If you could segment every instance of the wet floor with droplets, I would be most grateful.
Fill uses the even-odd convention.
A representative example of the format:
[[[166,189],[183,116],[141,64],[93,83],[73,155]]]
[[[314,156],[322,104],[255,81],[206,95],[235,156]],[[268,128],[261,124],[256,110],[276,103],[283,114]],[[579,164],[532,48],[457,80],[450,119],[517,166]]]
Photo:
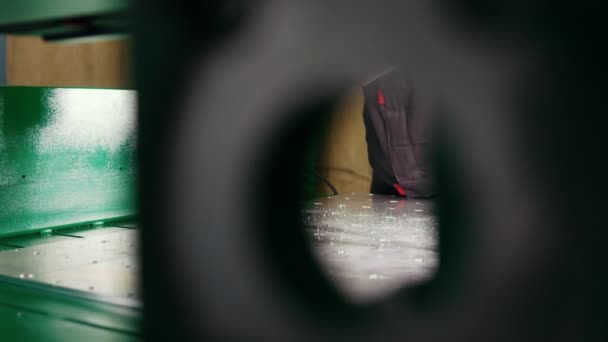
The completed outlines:
[[[392,196],[365,194],[345,194],[313,200],[302,212],[304,222],[313,242],[313,250],[330,278],[334,279],[337,286],[355,301],[365,302],[381,298],[404,286],[418,284],[432,277],[437,268],[438,262],[437,246],[438,242],[437,220],[434,214],[432,201],[419,199],[406,199]]]
[[[72,229],[66,229],[45,235],[16,237],[0,240],[0,274],[32,281],[45,283],[54,286],[90,292],[108,296],[139,299],[137,261],[137,225],[131,222],[118,225]]]

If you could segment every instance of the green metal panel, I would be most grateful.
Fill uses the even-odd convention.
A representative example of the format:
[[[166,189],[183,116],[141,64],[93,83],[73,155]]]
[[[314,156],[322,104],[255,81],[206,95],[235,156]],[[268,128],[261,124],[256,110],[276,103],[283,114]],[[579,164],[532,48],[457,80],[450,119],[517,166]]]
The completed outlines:
[[[129,32],[129,25],[128,10],[131,0],[88,0],[84,1],[76,0],[22,0],[18,1],[0,1],[0,32],[16,34],[41,35],[45,40],[52,41],[79,40],[97,39],[114,38],[119,37]]]
[[[54,288],[44,285],[16,280],[0,276],[0,341],[9,341],[132,341],[140,339],[141,309],[124,303],[105,301],[100,301],[98,297],[75,291]]]
[[[120,12],[124,11],[130,6],[131,0],[23,0],[15,1],[9,0],[0,2],[0,25],[7,25],[54,20],[68,18],[91,16]]]
[[[78,89],[27,87],[0,87],[0,237],[76,225],[98,221],[105,221],[133,216],[136,212],[135,189],[135,145],[136,93],[128,90]]]

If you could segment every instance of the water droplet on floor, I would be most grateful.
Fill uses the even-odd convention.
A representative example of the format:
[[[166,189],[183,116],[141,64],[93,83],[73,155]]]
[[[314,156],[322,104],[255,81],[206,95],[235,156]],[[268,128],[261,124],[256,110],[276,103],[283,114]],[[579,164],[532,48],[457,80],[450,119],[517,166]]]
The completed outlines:
[[[21,274],[20,273],[19,278],[24,279],[26,276],[26,274]]]
[[[371,209],[371,207],[369,206],[362,206],[362,208],[367,209]]]
[[[33,254],[36,255],[41,255],[45,253],[41,251],[40,251],[34,251]]]
[[[345,253],[345,251],[343,250],[339,250],[338,249],[337,254],[342,255],[346,254]]]
[[[95,290],[95,287],[94,286],[90,286],[87,288],[91,291]]]
[[[323,205],[323,203],[319,202],[315,202],[314,205],[317,206]]]
[[[29,279],[35,278],[34,277],[34,275],[30,273],[29,274],[28,273],[26,277]]]
[[[423,210],[421,209],[416,209],[413,211],[418,212],[423,212]]]
[[[110,241],[108,240],[102,240],[101,243],[107,243]]]
[[[393,203],[398,203],[398,201],[396,200],[391,200],[388,202]]]
[[[92,260],[88,262],[91,264],[97,264],[98,262],[98,260]]]
[[[375,273],[373,273],[369,275],[369,279],[379,279],[379,275]]]

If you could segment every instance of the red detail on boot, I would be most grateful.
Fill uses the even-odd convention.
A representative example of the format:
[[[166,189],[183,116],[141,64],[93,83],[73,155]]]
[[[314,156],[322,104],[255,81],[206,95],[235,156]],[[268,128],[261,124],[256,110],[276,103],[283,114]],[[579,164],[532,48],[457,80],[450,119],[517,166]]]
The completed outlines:
[[[379,105],[385,105],[385,98],[383,92],[380,90],[378,90],[377,93],[377,100]]]
[[[402,196],[406,196],[406,192],[400,184],[396,183],[393,185],[397,192]]]

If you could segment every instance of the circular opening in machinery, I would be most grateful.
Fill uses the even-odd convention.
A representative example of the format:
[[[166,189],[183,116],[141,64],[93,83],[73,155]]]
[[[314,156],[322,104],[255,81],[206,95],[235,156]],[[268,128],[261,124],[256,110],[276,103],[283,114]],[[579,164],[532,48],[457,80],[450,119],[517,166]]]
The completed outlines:
[[[290,188],[298,190],[298,218],[307,250],[331,287],[335,289],[349,302],[356,304],[369,304],[386,298],[403,288],[411,288],[428,283],[437,273],[439,262],[439,233],[435,207],[438,196],[432,170],[433,150],[433,124],[424,118],[426,107],[416,107],[416,100],[410,81],[400,80],[397,86],[373,81],[362,85],[355,85],[320,105],[312,106],[292,116],[303,117],[302,121],[291,125],[292,129],[281,143],[270,177],[275,185],[291,181]],[[296,255],[298,249],[292,246],[282,249],[290,241],[279,237],[287,234],[285,226],[277,222],[275,231],[270,233],[275,258],[287,261],[290,254]],[[296,153],[297,177],[281,177],[289,169],[285,166]],[[282,185],[274,194],[274,198],[279,198],[286,188]],[[285,267],[285,274],[295,267],[303,269],[300,263]],[[306,286],[304,277],[299,277],[296,283]],[[269,216],[278,216],[274,210]],[[296,141],[300,150],[295,152]]]
[[[428,189],[421,189],[416,185],[431,178],[428,168],[429,156],[421,156],[415,146],[423,138],[414,116],[427,114],[412,112],[414,99],[408,97],[409,88],[400,88],[403,97],[396,98],[395,90],[368,85],[348,92],[338,102],[335,112],[330,115],[322,133],[311,139],[311,159],[307,168],[308,182],[308,200],[302,208],[302,220],[309,235],[313,253],[324,268],[327,274],[346,295],[356,302],[367,302],[380,299],[400,288],[420,284],[432,278],[438,267],[438,223],[434,211],[435,191]]]

